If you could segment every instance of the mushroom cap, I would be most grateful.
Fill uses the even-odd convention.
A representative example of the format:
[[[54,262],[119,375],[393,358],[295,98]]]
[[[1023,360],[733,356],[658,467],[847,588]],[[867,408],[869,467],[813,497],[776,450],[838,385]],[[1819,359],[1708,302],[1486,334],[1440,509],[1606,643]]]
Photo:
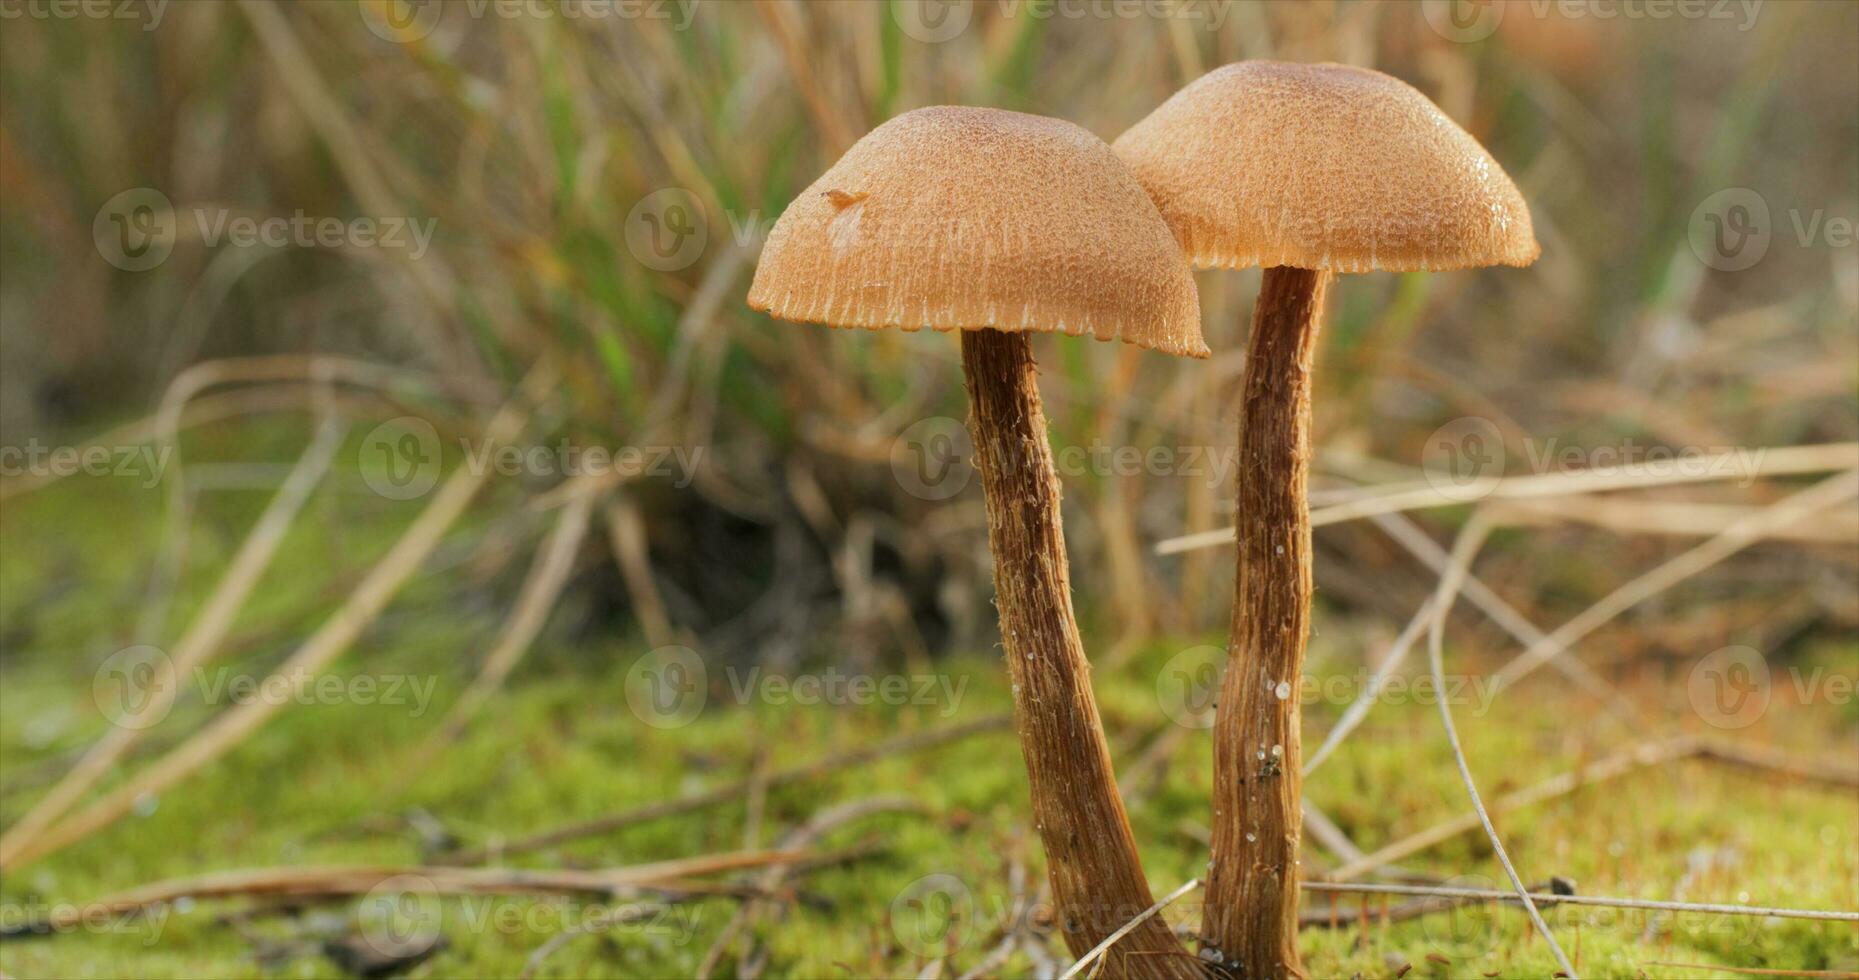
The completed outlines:
[[[784,211],[764,245],[747,302],[779,319],[876,330],[991,329],[1089,335],[1180,355],[1207,357],[1191,270],[1168,226],[1139,182],[1101,139],[1069,122],[1002,110],[946,106],[920,109],[892,118],[865,136]]]
[[[1540,253],[1527,206],[1510,178],[1479,143],[1411,85],[1380,72],[1344,65],[1248,61],[1220,67],[1189,84],[1115,141],[1115,151],[1131,164],[1197,267],[1290,266],[1341,272],[1434,270],[1532,263]]]

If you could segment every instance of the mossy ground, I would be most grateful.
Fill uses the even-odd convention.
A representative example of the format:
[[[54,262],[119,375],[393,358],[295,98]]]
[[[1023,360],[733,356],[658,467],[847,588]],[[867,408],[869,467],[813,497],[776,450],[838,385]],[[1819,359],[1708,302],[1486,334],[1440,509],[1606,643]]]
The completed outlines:
[[[626,674],[645,647],[634,639],[553,628],[464,738],[429,765],[417,764],[419,747],[469,679],[503,613],[473,581],[469,554],[443,553],[337,666],[342,678],[408,676],[433,687],[429,699],[292,705],[226,757],[92,839],[4,877],[0,905],[15,922],[55,902],[78,901],[159,879],[244,867],[419,861],[425,816],[468,844],[484,844],[741,778],[759,752],[776,768],[888,737],[1007,710],[999,662],[983,651],[921,667],[960,690],[906,706],[784,703],[732,694],[745,675],[711,676],[713,697],[690,725],[661,729],[642,724],[624,696]],[[1009,732],[999,731],[769,791],[761,821],[763,846],[832,804],[889,793],[919,801],[925,812],[873,816],[832,833],[821,847],[880,843],[879,853],[799,878],[797,900],[753,931],[769,976],[919,976],[935,946],[953,976],[982,959],[1013,915],[1013,866],[1037,889],[1041,857],[1029,827],[1023,772]],[[1688,760],[1633,774],[1497,819],[1519,867],[1532,879],[1567,876],[1585,893],[1837,909],[1859,908],[1859,801],[1854,794]],[[104,657],[132,643],[160,530],[160,496],[111,481],[73,480],[7,504],[0,561],[0,750],[10,823],[103,727],[91,682]],[[147,920],[0,945],[0,968],[13,977],[343,976],[318,944],[357,929],[352,902],[231,925],[218,918],[232,904],[203,903]],[[1713,966],[1810,971],[1859,971],[1859,931],[1846,924],[1558,908],[1548,916],[1585,977],[1714,976]],[[311,506],[235,630],[224,665],[260,676],[315,625],[415,507],[368,498],[346,474]],[[1468,809],[1431,703],[1384,704],[1308,785],[1309,796],[1367,850]],[[1550,976],[1554,962],[1517,911],[1482,906],[1384,926],[1352,896],[1336,903],[1345,928],[1307,930],[1302,944],[1313,977]],[[1489,705],[1456,709],[1476,772],[1491,797],[1628,745],[1637,737],[1546,671]],[[547,899],[445,900],[438,919],[447,945],[414,976],[516,976],[537,947],[589,910]],[[691,974],[734,912],[735,901],[717,899],[569,944],[548,959],[543,977],[653,977]],[[1206,737],[1195,731],[1131,800],[1131,816],[1158,894],[1202,871],[1209,761]],[[744,848],[747,805],[739,801],[518,858],[523,867],[612,866]],[[1172,726],[1156,684],[1172,655],[1204,638],[1152,647],[1096,680],[1123,767]],[[1803,702],[1779,680],[1767,716],[1735,736],[1822,758],[1852,759],[1859,711],[1821,692]],[[207,494],[188,535],[190,569],[221,568],[266,497],[257,492]],[[1467,833],[1405,861],[1405,867],[1496,887],[1502,875],[1480,835]],[[1312,674],[1346,680],[1385,631],[1322,617]],[[1678,666],[1629,690],[1658,731],[1705,730],[1686,706],[1683,669]],[[956,883],[962,922],[921,934],[923,910],[899,899],[927,875]],[[1832,644],[1789,664],[1788,677],[1854,676],[1854,649]],[[166,748],[210,714],[194,696],[147,743]],[[164,636],[202,599],[212,575],[187,575]],[[1306,709],[1313,743],[1342,710],[1325,698]],[[1036,965],[1022,952],[999,975],[1029,975]],[[1168,912],[1177,923],[1197,918],[1191,897]]]

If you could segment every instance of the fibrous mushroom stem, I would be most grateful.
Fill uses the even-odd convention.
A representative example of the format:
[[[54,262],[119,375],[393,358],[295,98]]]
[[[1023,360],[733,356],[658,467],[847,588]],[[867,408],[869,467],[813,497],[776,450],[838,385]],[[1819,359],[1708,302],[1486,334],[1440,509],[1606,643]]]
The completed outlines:
[[[1201,935],[1203,948],[1216,954],[1228,973],[1253,980],[1304,976],[1297,946],[1301,806],[1300,681],[1310,617],[1312,566],[1307,495],[1313,355],[1328,273],[1288,267],[1266,269],[1255,311],[1245,370],[1237,479],[1237,574],[1228,659],[1216,712],[1212,859]]]
[[[1016,721],[1029,778],[1035,820],[1047,859],[1049,879],[1067,946],[1080,956],[1153,904],[1115,779],[1071,602],[1067,553],[1062,534],[1060,485],[1053,464],[1036,381],[1037,370],[1027,334],[983,329],[961,332],[963,364],[970,398],[975,467],[984,485],[1002,640],[1013,686]],[[1198,964],[1159,917],[1148,920],[1109,950],[1106,975],[1146,978],[1188,978],[1202,976]]]

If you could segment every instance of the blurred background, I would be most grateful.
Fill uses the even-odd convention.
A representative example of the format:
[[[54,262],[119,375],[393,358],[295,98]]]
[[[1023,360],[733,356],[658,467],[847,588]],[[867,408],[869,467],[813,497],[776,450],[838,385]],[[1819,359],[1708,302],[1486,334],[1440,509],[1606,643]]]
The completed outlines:
[[[1427,483],[1430,446],[1477,429],[1500,474],[1538,478],[1626,464],[1625,492],[1517,512],[1476,561],[1477,576],[1545,631],[1751,513],[1851,464],[1859,409],[1859,5],[1841,2],[992,2],[221,2],[0,0],[0,645],[5,823],[23,818],[103,734],[92,680],[144,644],[172,662],[204,649],[259,676],[294,663],[346,676],[393,668],[439,684],[430,714],[325,727],[221,731],[199,781],[138,785],[127,772],[238,708],[193,695],[96,776],[130,818],[168,819],[267,826],[267,794],[305,771],[276,764],[350,737],[411,752],[441,727],[499,762],[443,754],[324,774],[292,792],[439,779],[431,800],[470,798],[476,769],[502,773],[513,749],[482,738],[573,744],[581,718],[611,721],[577,765],[637,753],[618,678],[643,650],[695,652],[717,686],[721,665],[878,674],[989,660],[996,638],[982,501],[957,449],[966,404],[950,336],[842,333],[769,321],[744,305],[761,238],[786,204],[862,134],[903,110],[951,102],[1069,118],[1108,141],[1206,69],[1245,58],[1350,62],[1410,81],[1489,148],[1530,202],[1544,257],[1530,269],[1344,277],[1331,291],[1316,384],[1316,505]],[[1041,339],[1042,387],[1061,463],[1076,599],[1121,752],[1148,747],[1159,665],[1184,647],[1223,643],[1233,572],[1229,547],[1156,553],[1163,541],[1229,525],[1241,351],[1258,272],[1197,273],[1211,361],[1191,363],[1111,345]],[[1579,657],[1631,699],[1680,705],[1698,659],[1735,644],[1770,667],[1859,671],[1859,511],[1846,496],[1745,546],[1587,633]],[[1370,663],[1434,589],[1437,575],[1373,521],[1341,521],[1317,531],[1318,663],[1353,672]],[[82,898],[168,873],[230,866],[194,848],[163,864],[102,824],[0,883],[10,901]],[[1822,693],[1803,728],[1763,738],[1851,762],[1859,709]],[[1851,792],[1825,799],[1825,896],[1854,898],[1857,849]],[[1793,471],[1665,481],[1686,460],[1831,445]],[[1454,614],[1455,655],[1494,664],[1518,642],[1494,620]],[[82,939],[0,957],[19,975],[83,963]],[[735,766],[738,728],[677,744],[687,766]],[[603,801],[556,791],[547,817],[502,815],[506,829],[538,830]],[[1837,929],[1797,965],[1853,967],[1853,936]],[[1414,514],[1424,538],[1445,548],[1470,506]],[[642,800],[689,787],[689,777],[646,774],[624,791]],[[267,865],[303,853],[305,833],[244,856]],[[1557,688],[1559,724],[1602,712]],[[793,744],[831,743],[836,722],[811,723]],[[670,838],[627,848],[627,857],[669,857]],[[689,953],[653,964],[689,973],[709,939]],[[1192,814],[1202,774],[1188,774],[1178,804]],[[1443,769],[1434,800],[1463,803]],[[217,952],[148,969],[201,969]],[[329,826],[394,808],[373,800]]]

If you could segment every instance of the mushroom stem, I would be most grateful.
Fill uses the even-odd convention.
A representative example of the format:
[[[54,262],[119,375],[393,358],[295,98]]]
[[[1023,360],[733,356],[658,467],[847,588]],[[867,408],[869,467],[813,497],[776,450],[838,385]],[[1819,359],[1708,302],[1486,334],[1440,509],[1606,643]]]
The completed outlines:
[[[1081,956],[1154,904],[1116,784],[1071,603],[1068,562],[1062,531],[1060,486],[1051,456],[1028,334],[981,329],[961,331],[963,365],[971,402],[970,428],[985,495],[1002,641],[1013,685],[1015,716],[1059,922],[1072,954]],[[1199,965],[1164,923],[1152,917],[1110,949],[1107,962],[1113,975],[1146,978],[1201,977]]]
[[[1238,561],[1228,660],[1217,707],[1212,858],[1201,937],[1233,974],[1251,979],[1304,976],[1297,946],[1301,812],[1300,681],[1309,623],[1312,568],[1307,492],[1312,364],[1328,273],[1290,267],[1267,268],[1255,310],[1244,375],[1237,497]]]

